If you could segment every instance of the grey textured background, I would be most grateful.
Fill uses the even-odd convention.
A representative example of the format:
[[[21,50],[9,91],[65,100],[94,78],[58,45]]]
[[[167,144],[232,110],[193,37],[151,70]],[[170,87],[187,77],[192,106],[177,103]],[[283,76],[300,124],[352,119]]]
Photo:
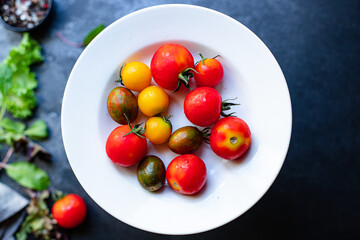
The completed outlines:
[[[88,205],[88,217],[81,226],[68,232],[72,239],[275,239],[360,239],[360,207],[359,125],[360,55],[360,0],[337,1],[333,0],[256,0],[222,1],[218,0],[178,1],[127,1],[93,0],[89,1],[57,0],[55,4],[55,13],[51,24],[46,31],[36,32],[32,36],[41,42],[46,62],[34,68],[39,84],[36,94],[40,105],[33,119],[42,118],[48,123],[51,131],[51,138],[42,144],[55,156],[52,163],[36,162],[50,173],[52,186],[68,192],[75,192],[84,197]],[[61,103],[64,89],[70,72],[82,49],[77,49],[66,46],[55,36],[55,31],[60,31],[71,40],[80,42],[90,29],[101,23],[108,25],[122,16],[145,7],[165,3],[188,3],[203,6],[220,11],[240,21],[261,38],[274,54],[283,70],[289,86],[293,107],[293,129],[292,140],[286,161],[276,181],[263,198],[252,208],[241,217],[222,227],[205,233],[189,236],[166,236],[149,233],[133,228],[111,217],[92,201],[78,183],[67,161],[62,142],[60,120]],[[21,38],[20,34],[8,31],[0,27],[0,60],[7,55],[11,47],[18,44]],[[20,191],[22,190],[1,171],[0,180]],[[5,153],[2,149],[1,156]]]

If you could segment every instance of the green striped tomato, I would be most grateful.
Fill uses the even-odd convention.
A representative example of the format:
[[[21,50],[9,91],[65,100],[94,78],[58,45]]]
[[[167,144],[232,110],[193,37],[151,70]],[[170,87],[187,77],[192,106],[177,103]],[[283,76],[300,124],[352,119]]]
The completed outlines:
[[[127,124],[127,120],[126,117],[127,117],[130,123],[136,120],[138,112],[138,105],[137,100],[134,94],[128,89],[124,87],[115,87],[110,93],[107,100],[107,108],[110,115],[113,120],[120,124]]]

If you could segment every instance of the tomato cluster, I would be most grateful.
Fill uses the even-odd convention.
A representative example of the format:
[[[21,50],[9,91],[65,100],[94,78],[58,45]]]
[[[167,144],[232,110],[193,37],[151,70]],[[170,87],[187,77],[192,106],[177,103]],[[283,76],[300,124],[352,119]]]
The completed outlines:
[[[117,87],[110,92],[107,102],[108,111],[111,118],[120,124],[125,124],[113,129],[106,142],[106,152],[108,156],[115,164],[125,167],[137,164],[137,178],[142,187],[150,191],[155,191],[161,188],[165,182],[165,178],[173,190],[182,194],[191,195],[200,191],[206,182],[207,175],[204,161],[191,153],[200,148],[202,142],[209,143],[214,153],[223,158],[230,160],[238,159],[250,147],[251,135],[248,125],[241,119],[224,112],[234,105],[238,105],[227,100],[223,101],[219,92],[213,88],[222,81],[224,73],[222,65],[216,58],[206,58],[200,54],[201,60],[195,63],[192,55],[184,46],[177,44],[164,44],[154,54],[151,61],[150,68],[142,62],[133,62],[123,65],[120,69],[120,77],[117,81],[126,87]],[[185,126],[172,133],[171,116],[166,117],[162,114],[167,111],[169,104],[169,98],[167,93],[164,89],[176,92],[183,85],[191,89],[190,84],[191,79],[195,80],[198,87],[188,93],[184,101],[184,112],[188,120],[195,125],[206,128],[201,130],[194,126]],[[147,139],[153,144],[162,144],[167,143],[170,150],[181,155],[173,159],[166,168],[162,160],[154,155],[147,156]],[[139,124],[131,125],[136,119],[138,115],[138,108],[147,118],[144,128]],[[150,86],[152,77],[158,86]],[[139,92],[138,98],[130,90]],[[215,123],[210,134],[210,127]],[[220,115],[225,117],[220,119]]]

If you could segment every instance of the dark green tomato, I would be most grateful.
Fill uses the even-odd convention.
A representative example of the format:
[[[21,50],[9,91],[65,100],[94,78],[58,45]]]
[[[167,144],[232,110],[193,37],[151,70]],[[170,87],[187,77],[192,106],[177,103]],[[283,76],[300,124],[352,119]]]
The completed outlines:
[[[159,189],[164,185],[166,172],[165,166],[161,159],[156,156],[150,155],[145,157],[140,161],[140,162],[137,167],[137,178],[141,186],[146,189],[150,191],[155,191]]]
[[[130,123],[136,120],[138,112],[138,105],[137,100],[135,96],[131,91],[126,88],[122,87],[115,87],[110,93],[107,100],[107,108],[110,115],[112,119],[120,124],[127,124],[127,120],[124,115],[125,113],[128,119]]]
[[[195,151],[200,148],[204,138],[203,134],[200,130],[195,127],[191,126],[187,126],[178,129],[172,134],[170,138],[168,143],[168,147],[174,152],[180,154],[187,154]]]

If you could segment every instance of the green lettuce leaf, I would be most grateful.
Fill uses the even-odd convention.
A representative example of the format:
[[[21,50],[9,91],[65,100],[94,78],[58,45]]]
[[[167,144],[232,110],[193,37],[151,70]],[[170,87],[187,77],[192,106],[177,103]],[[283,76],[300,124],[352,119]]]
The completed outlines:
[[[37,167],[35,164],[27,162],[21,161],[16,162],[11,164],[7,164],[7,166],[5,170],[9,177],[11,178],[19,184],[24,187],[29,188],[35,190],[44,190],[48,188],[50,184],[50,180],[46,172],[43,170]]]
[[[21,122],[15,121],[13,121],[8,118],[5,118],[0,121],[0,143],[4,143],[10,145],[22,138],[24,135],[25,126],[26,125]]]
[[[14,133],[12,132],[6,131],[1,128],[0,129],[0,143],[7,144],[7,145],[12,146],[14,142],[15,142],[22,138],[23,136],[23,134]]]
[[[20,68],[24,67],[28,67],[33,64],[39,62],[43,60],[43,58],[41,54],[41,48],[38,42],[34,40],[31,39],[28,33],[24,33],[23,37],[18,47],[13,47],[10,52],[8,57],[5,60],[6,63],[13,68],[14,72],[19,70]]]
[[[26,129],[24,133],[29,137],[35,140],[40,140],[44,139],[48,137],[47,125],[46,124],[43,120],[37,120],[30,126]]]
[[[34,73],[30,71],[30,68],[22,68],[22,70],[19,70],[14,73],[12,77],[12,83],[11,81],[12,90],[18,92],[25,92],[28,90],[32,90],[36,88],[37,86],[37,81]]]
[[[37,102],[36,101],[35,95],[33,90],[26,89],[22,89],[22,91],[15,89],[10,89],[6,101],[7,110],[12,113],[15,118],[19,118],[23,119],[28,117],[32,115],[32,111],[36,106]]]
[[[1,99],[5,97],[6,97],[8,91],[11,87],[11,83],[13,74],[12,68],[7,64],[4,62],[3,61],[0,65],[0,97]]]
[[[23,134],[26,127],[24,123],[17,121],[13,121],[8,118],[4,118],[4,119],[0,121],[0,126],[6,130],[7,131],[15,133]]]
[[[6,65],[11,71],[11,83],[6,85],[7,92],[1,91],[4,80],[1,80],[0,85],[1,89],[0,104],[5,105],[7,110],[16,118],[26,118],[31,116],[36,105],[36,100],[34,90],[37,86],[37,82],[35,78],[35,74],[30,70],[30,66],[35,63],[42,61],[41,48],[37,41],[31,39],[28,33],[25,33],[19,46],[12,48],[7,58],[2,63],[0,66],[0,77],[5,75],[9,77],[9,70],[5,71]]]

